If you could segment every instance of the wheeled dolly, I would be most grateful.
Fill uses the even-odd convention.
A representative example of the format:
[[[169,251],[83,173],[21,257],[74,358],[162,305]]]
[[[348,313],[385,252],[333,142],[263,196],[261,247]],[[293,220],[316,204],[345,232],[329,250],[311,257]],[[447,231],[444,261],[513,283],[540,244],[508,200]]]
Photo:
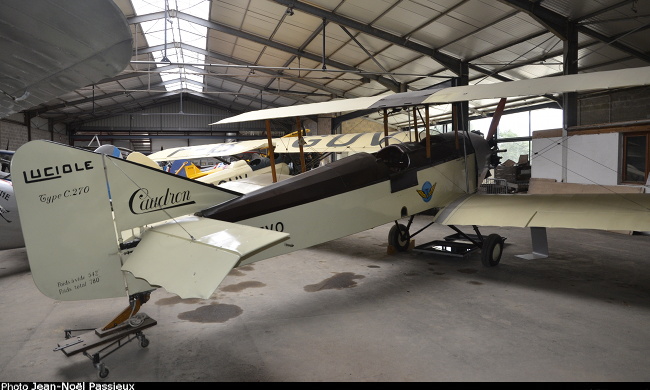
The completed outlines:
[[[106,378],[110,371],[102,360],[117,350],[134,340],[139,340],[140,346],[145,349],[150,343],[142,331],[153,326],[158,322],[143,313],[134,314],[139,310],[141,303],[148,301],[149,294],[144,294],[132,297],[129,307],[104,327],[93,329],[68,329],[64,331],[65,341],[59,342],[54,351],[61,351],[67,356],[72,356],[80,353],[89,358],[96,369],[100,378]],[[85,332],[75,336],[79,332]]]

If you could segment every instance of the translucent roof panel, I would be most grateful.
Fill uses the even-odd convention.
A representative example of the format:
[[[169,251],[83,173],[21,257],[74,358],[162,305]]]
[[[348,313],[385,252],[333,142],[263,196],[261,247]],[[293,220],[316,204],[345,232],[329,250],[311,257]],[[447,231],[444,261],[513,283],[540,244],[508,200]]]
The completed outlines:
[[[205,55],[199,52],[207,49],[207,28],[188,21],[174,17],[176,11],[184,13],[206,20],[209,13],[210,2],[206,0],[170,0],[153,2],[145,0],[132,0],[137,15],[145,15],[167,11],[167,19],[162,18],[141,23],[145,36],[150,47],[161,46],[162,50],[152,53],[155,61],[160,63],[156,67],[168,67],[161,75],[164,84],[167,91],[188,90],[202,92],[204,83],[204,76],[199,72],[205,68],[201,64],[205,63]],[[192,69],[188,69],[184,64],[193,64]],[[172,63],[171,67],[165,63]]]

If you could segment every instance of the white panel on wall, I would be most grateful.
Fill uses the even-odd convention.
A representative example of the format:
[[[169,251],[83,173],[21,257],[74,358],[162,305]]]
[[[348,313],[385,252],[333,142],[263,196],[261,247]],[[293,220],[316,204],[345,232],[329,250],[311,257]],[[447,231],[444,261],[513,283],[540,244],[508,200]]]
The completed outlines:
[[[606,133],[604,134],[597,134],[573,136],[569,138],[568,163],[567,181],[570,183],[612,185],[618,185],[619,133]]]
[[[569,137],[566,144],[567,152],[567,183],[614,185],[618,185],[619,137],[619,133],[607,133],[605,134],[577,135]],[[560,136],[550,138],[532,138],[531,178],[540,178],[555,179],[558,183],[562,181],[562,147]]]
[[[554,137],[550,138],[532,138],[531,169],[531,178],[537,178],[554,179],[560,183],[562,180],[562,154],[561,137]]]

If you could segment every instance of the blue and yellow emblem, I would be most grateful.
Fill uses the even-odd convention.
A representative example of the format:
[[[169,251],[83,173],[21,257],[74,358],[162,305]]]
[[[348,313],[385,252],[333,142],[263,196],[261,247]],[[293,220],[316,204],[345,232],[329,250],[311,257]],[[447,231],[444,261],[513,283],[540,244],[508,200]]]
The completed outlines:
[[[428,181],[423,184],[422,189],[418,189],[416,190],[418,194],[422,197],[425,202],[429,202],[431,199],[436,186],[436,184],[432,184]]]

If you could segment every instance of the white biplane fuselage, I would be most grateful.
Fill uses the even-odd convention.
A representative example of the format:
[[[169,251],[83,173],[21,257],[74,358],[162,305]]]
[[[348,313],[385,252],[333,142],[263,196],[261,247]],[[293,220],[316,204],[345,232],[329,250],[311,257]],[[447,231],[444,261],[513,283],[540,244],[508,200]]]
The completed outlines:
[[[391,145],[376,154],[358,153],[316,169],[291,178],[197,213],[198,216],[282,232],[289,233],[289,238],[281,244],[273,246],[242,261],[241,265],[301,249],[359,232],[396,220],[432,209],[442,208],[463,195],[474,192],[477,187],[477,159],[481,170],[487,167],[487,144],[478,159],[473,152],[465,158],[460,151],[455,150],[453,133],[433,136],[434,144],[439,146],[431,160],[426,158],[423,143],[407,143]],[[474,143],[485,143],[484,138],[471,133]],[[307,221],[323,221],[314,225]]]

